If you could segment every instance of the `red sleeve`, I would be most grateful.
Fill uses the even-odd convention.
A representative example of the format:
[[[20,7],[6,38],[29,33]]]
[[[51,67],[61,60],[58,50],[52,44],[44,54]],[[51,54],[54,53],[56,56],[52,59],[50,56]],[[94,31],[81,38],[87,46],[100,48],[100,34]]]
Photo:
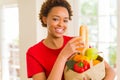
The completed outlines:
[[[28,78],[30,78],[35,74],[41,72],[43,72],[44,71],[41,65],[40,66],[40,62],[39,64],[38,62],[33,56],[29,54],[31,52],[29,51],[28,51],[26,56],[27,66],[27,74]]]

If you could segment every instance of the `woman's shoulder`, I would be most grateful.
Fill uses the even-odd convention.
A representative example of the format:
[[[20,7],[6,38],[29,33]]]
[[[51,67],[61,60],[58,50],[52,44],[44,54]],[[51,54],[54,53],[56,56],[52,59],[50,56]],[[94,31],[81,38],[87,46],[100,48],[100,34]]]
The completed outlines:
[[[43,48],[41,47],[45,45],[43,45],[43,40],[39,42],[38,42],[35,44],[29,47],[27,51],[28,54],[31,53],[38,51],[39,51],[39,49]]]

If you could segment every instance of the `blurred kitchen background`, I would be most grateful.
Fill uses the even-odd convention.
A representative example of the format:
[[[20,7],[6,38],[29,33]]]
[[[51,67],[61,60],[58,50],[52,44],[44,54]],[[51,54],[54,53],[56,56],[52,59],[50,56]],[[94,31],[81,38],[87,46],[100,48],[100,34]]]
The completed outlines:
[[[41,5],[44,0],[0,0],[0,80],[27,80],[26,69],[26,61],[25,59],[26,55],[26,51],[29,47],[37,42],[38,42],[45,37],[46,37],[46,29],[41,27],[41,24],[38,17],[39,11]],[[120,62],[119,64],[120,59],[119,56],[120,56],[119,52],[120,48],[120,27],[119,29],[120,23],[120,1],[118,0],[68,0],[72,6],[74,16],[72,18],[72,22],[71,20],[67,33],[66,31],[66,35],[75,36],[79,36],[79,26],[83,24],[88,26],[89,30],[89,37],[90,45],[99,49],[99,51],[103,52],[103,56],[108,63],[114,68],[117,74],[116,79],[114,80],[120,80]]]

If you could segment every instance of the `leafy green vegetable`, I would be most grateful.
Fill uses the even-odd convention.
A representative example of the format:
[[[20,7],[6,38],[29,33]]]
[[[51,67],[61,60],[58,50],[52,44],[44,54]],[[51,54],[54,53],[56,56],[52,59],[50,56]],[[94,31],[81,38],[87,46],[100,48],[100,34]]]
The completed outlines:
[[[73,70],[73,67],[76,62],[73,60],[68,60],[66,63],[66,64],[68,68]]]

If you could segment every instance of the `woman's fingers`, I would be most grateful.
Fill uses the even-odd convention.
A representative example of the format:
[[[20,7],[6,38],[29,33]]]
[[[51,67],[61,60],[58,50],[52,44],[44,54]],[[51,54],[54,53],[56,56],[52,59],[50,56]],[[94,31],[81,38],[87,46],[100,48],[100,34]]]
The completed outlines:
[[[74,51],[76,52],[80,51],[78,52],[82,52],[84,50],[85,46],[84,42],[83,42],[81,37],[75,37],[77,38],[73,38],[70,42]]]
[[[80,37],[77,37],[73,38],[71,41],[70,39],[70,43],[74,43],[82,41],[82,38]]]

